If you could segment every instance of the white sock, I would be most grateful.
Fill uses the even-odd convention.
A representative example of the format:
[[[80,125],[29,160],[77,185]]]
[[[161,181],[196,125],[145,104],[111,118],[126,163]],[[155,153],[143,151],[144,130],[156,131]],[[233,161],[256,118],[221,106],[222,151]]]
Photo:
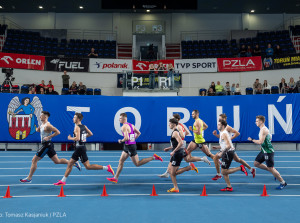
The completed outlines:
[[[221,176],[221,173],[217,173],[218,176]]]
[[[251,173],[253,169],[250,167],[250,171]]]
[[[108,167],[107,166],[103,166],[103,170],[108,170]]]
[[[154,155],[153,157],[152,157],[154,161],[155,159]]]
[[[285,183],[284,179],[282,182],[280,182],[283,186]]]
[[[64,176],[61,181],[64,182],[66,182],[67,178],[67,177]]]

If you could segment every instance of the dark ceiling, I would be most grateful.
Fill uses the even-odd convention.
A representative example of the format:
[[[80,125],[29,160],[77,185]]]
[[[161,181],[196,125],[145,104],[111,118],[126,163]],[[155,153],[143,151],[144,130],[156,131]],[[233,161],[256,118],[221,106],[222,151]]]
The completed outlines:
[[[151,8],[151,13],[189,12],[208,13],[249,13],[253,8],[257,14],[286,13],[300,14],[300,0],[221,0],[4,0],[6,1],[0,0],[0,6],[2,6],[0,12],[27,13],[47,12],[68,13],[80,13],[119,12],[145,12],[147,8]],[[43,9],[39,9],[39,6],[43,6]],[[79,5],[84,8],[80,10]]]

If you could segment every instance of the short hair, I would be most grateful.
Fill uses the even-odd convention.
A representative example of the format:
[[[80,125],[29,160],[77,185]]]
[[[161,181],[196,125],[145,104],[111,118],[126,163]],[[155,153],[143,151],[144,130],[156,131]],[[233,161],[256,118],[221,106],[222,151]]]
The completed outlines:
[[[227,122],[224,120],[219,120],[219,121],[221,124],[222,125],[225,127],[227,126]]]
[[[226,82],[226,85],[228,83],[229,85],[229,82]]]
[[[169,122],[174,124],[177,125],[178,125],[178,120],[175,118],[171,118],[169,121]]]
[[[258,119],[264,123],[265,121],[265,117],[263,115],[260,115],[256,116],[256,119]]]
[[[227,115],[224,113],[219,115],[222,119],[226,119],[227,121]]]
[[[82,121],[83,117],[82,113],[75,113],[75,114],[80,121]]]
[[[173,114],[173,117],[179,121],[181,118],[179,114],[177,113],[178,114]]]
[[[199,110],[193,110],[194,113],[199,114]]]
[[[120,116],[124,117],[122,118],[127,118],[127,114],[126,113],[121,113]]]
[[[42,111],[41,113],[47,116],[48,117],[50,117],[50,113],[47,111]]]

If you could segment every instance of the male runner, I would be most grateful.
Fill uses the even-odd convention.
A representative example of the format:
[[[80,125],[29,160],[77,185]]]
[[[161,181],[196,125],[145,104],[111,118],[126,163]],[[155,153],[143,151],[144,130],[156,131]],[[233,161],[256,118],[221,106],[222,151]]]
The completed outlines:
[[[92,136],[93,134],[87,127],[81,123],[83,116],[81,113],[75,113],[73,120],[75,124],[74,133],[74,137],[68,136],[68,140],[76,141],[75,142],[75,150],[69,162],[63,178],[56,183],[53,184],[57,186],[60,185],[65,185],[66,183],[67,178],[71,172],[74,164],[75,163],[80,159],[83,164],[87,170],[106,170],[111,173],[114,174],[114,172],[111,166],[112,165],[103,166],[96,164],[90,164],[86,151],[86,145],[85,147],[86,138]]]
[[[178,129],[180,135],[183,142],[182,148],[184,149],[184,155],[183,159],[187,162],[194,162],[203,161],[209,164],[211,164],[205,156],[201,158],[199,157],[194,157],[190,155],[192,154],[187,155],[186,149],[186,145],[185,136],[189,134],[189,132],[183,124],[179,123],[179,122],[181,118],[179,114],[174,114],[173,117],[174,118],[178,121],[177,129]],[[168,167],[166,171],[166,172],[158,176],[162,178],[167,178],[170,176],[169,171],[170,173],[170,169]],[[195,170],[198,174],[198,170],[195,166]]]
[[[121,128],[124,137],[125,138],[117,140],[120,144],[124,142],[125,142],[121,156],[119,162],[118,168],[115,175],[111,178],[106,179],[117,184],[119,176],[123,168],[124,164],[124,163],[129,156],[134,164],[137,167],[145,164],[153,160],[158,160],[163,161],[163,159],[157,155],[155,153],[152,157],[141,159],[140,161],[137,153],[136,140],[141,134],[139,130],[135,128],[135,126],[130,123],[127,122],[127,114],[125,113],[121,113],[119,119],[120,123],[124,125]]]
[[[272,136],[269,131],[269,130],[265,125],[265,117],[261,115],[257,116],[256,117],[256,124],[260,129],[259,135],[259,139],[255,140],[250,137],[249,136],[248,140],[251,141],[256,144],[261,145],[261,151],[257,156],[254,163],[254,166],[264,170],[266,170],[272,173],[275,178],[280,182],[280,184],[276,189],[280,190],[284,189],[287,185],[287,184],[283,179],[280,174],[274,167],[274,149],[271,142],[272,138]],[[262,163],[266,161],[266,165]]]
[[[189,143],[187,150],[187,159],[189,160],[191,156],[191,152],[195,150],[195,149],[199,147],[207,156],[213,159],[215,157],[214,156],[209,150],[205,142],[205,140],[203,136],[203,131],[207,129],[209,127],[208,126],[204,121],[199,118],[199,112],[198,110],[194,110],[192,113],[192,116],[195,121],[192,128],[192,126],[189,126],[189,130],[193,131],[194,135],[194,140]],[[208,162],[210,166],[210,162],[208,160]]]
[[[42,111],[41,116],[40,114],[40,119],[42,123],[37,129],[36,127],[36,132],[40,132],[41,141],[42,145],[41,147],[33,158],[31,167],[29,175],[25,178],[20,180],[21,183],[31,183],[32,181],[32,177],[37,168],[37,163],[47,154],[50,159],[56,164],[68,164],[68,160],[64,159],[65,158],[59,159],[58,157],[55,150],[54,149],[54,145],[51,140],[54,137],[60,134],[60,131],[48,122],[48,118],[50,117],[50,113],[46,111]],[[78,162],[74,164],[79,170],[80,172],[81,168]]]
[[[240,167],[230,168],[231,163],[233,159],[235,151],[235,149],[232,143],[231,138],[229,134],[226,130],[227,122],[224,120],[219,120],[218,125],[218,129],[220,132],[219,142],[220,146],[216,147],[213,148],[216,149],[220,149],[222,152],[222,163],[221,167],[222,169],[221,171],[224,177],[224,179],[227,185],[227,187],[223,189],[220,190],[223,191],[233,191],[229,178],[229,174],[231,174],[235,172],[240,171],[244,172],[247,177],[247,172],[244,166],[242,164]]]
[[[179,193],[179,189],[177,184],[176,175],[178,175],[186,171],[193,170],[197,172],[196,168],[193,163],[190,163],[190,165],[180,169],[179,168],[180,165],[185,153],[183,148],[182,147],[183,143],[181,137],[177,128],[178,123],[177,119],[173,118],[169,120],[169,128],[173,130],[170,141],[171,143],[171,147],[165,148],[164,151],[168,151],[172,149],[170,162],[168,166],[169,171],[170,169],[170,174],[174,187],[168,190],[167,192],[172,193]]]
[[[221,151],[216,154],[215,153],[214,160],[215,166],[217,171],[217,175],[216,176],[211,179],[213,180],[217,180],[223,177],[221,176],[220,171],[220,167],[219,160],[222,156],[222,152]],[[246,162],[238,157],[237,153],[234,153],[234,157],[233,158],[236,162],[240,163],[249,169],[253,176],[254,179],[256,172],[256,170],[255,169],[250,167],[247,162]],[[231,141],[240,135],[241,134],[230,126],[228,124],[226,127],[226,131],[230,134],[231,138]],[[225,113],[219,115],[219,120],[222,120],[227,121],[227,117]],[[218,139],[220,136],[217,132],[218,131],[214,130],[213,133]]]

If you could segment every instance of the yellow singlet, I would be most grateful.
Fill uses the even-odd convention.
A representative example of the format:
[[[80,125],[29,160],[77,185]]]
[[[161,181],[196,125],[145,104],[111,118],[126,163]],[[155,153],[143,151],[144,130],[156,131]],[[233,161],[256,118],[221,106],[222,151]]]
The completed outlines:
[[[197,119],[196,119],[193,126],[193,130],[197,130],[197,128],[195,126],[196,121],[199,120],[200,120],[200,121],[202,124],[200,131],[200,134],[199,135],[195,133],[194,134],[194,139],[196,143],[204,143],[205,141],[205,139],[203,137],[203,121],[199,118]]]

